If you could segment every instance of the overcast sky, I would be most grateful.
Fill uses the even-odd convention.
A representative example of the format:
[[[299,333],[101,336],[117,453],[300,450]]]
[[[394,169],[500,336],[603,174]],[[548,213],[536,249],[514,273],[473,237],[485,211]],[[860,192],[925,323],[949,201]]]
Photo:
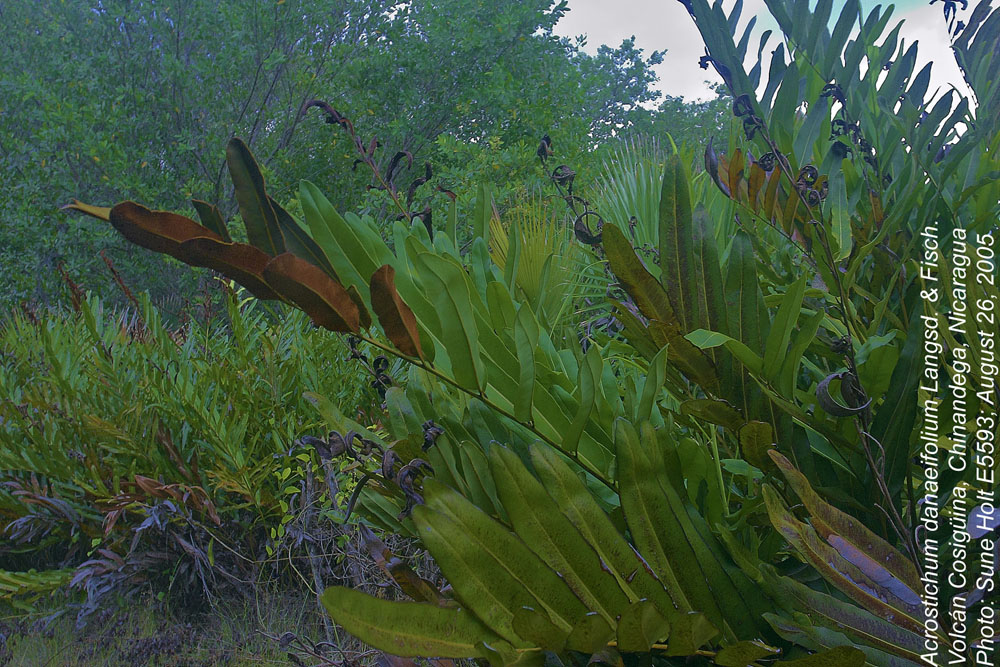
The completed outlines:
[[[693,100],[710,98],[712,94],[705,81],[720,82],[714,71],[699,69],[698,62],[704,51],[700,36],[687,12],[677,0],[569,0],[569,11],[556,27],[556,34],[572,37],[585,34],[589,40],[585,50],[592,53],[602,44],[618,46],[622,40],[634,35],[638,46],[647,54],[653,50],[668,49],[663,63],[655,68],[660,80],[658,86],[663,93]],[[915,40],[919,40],[917,72],[927,61],[934,61],[930,91],[938,87],[945,89],[952,84],[964,91],[962,79],[948,45],[948,38],[942,15],[942,1],[930,6],[927,0],[904,0],[897,3],[889,28],[901,19],[905,21],[900,35],[908,45]],[[762,0],[744,0],[740,32],[751,16],[758,15],[755,34],[759,35],[765,29],[777,29]],[[877,4],[871,0],[860,0],[865,14]],[[833,21],[838,15],[844,0],[834,1]],[[769,53],[777,43],[773,35],[764,54]],[[724,0],[728,12],[736,1]]]

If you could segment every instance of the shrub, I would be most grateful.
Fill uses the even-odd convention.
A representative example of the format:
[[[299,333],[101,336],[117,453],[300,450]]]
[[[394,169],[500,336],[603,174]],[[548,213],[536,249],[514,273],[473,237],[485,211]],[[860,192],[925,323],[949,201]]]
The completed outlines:
[[[0,331],[0,470],[4,471],[0,493],[5,539],[0,555],[8,582],[3,594],[16,597],[51,589],[70,581],[87,588],[91,606],[120,579],[131,585],[148,578],[164,588],[177,583],[182,596],[211,588],[210,580],[279,570],[270,557],[298,516],[305,482],[314,476],[311,502],[331,513],[344,498],[329,498],[320,461],[297,444],[302,437],[321,432],[317,413],[303,393],[308,390],[340,404],[358,406],[364,423],[382,401],[345,345],[314,330],[305,317],[295,312],[278,318],[242,294],[229,291],[223,311],[173,330],[163,326],[158,310],[143,296],[141,310],[111,312],[95,297],[82,302],[78,313],[13,316]],[[56,568],[36,575],[16,574],[29,568]]]

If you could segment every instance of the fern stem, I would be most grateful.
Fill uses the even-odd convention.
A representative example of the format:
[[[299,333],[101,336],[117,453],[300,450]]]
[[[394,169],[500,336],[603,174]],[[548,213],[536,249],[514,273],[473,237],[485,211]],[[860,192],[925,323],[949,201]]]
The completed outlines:
[[[566,450],[548,436],[538,430],[533,423],[521,421],[508,411],[492,402],[481,392],[468,389],[430,365],[404,355],[398,351],[366,335],[358,334],[359,338],[385,353],[390,354],[431,374],[443,382],[473,398],[480,400],[490,409],[527,429],[544,442],[566,456],[611,490],[617,493],[616,485],[602,472],[579,456],[578,452]]]

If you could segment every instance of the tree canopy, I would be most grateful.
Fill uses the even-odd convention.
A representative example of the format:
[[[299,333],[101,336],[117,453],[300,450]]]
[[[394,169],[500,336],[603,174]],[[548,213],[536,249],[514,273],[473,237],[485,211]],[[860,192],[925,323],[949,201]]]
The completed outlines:
[[[237,211],[219,152],[232,135],[244,138],[261,163],[275,198],[288,200],[302,177],[321,183],[333,197],[357,200],[371,177],[360,170],[344,177],[356,155],[343,138],[302,112],[307,101],[320,98],[355,120],[366,141],[377,136],[383,163],[399,150],[411,153],[413,170],[430,160],[462,186],[468,161],[512,163],[529,170],[540,137],[550,135],[561,154],[578,158],[602,140],[634,131],[697,133],[695,116],[718,116],[671,98],[658,110],[653,69],[663,52],[644,54],[631,39],[586,54],[582,41],[558,36],[552,30],[568,9],[565,1],[540,0],[467,3],[457,0],[415,0],[403,3],[366,0],[259,2],[97,0],[83,3],[0,2],[0,21],[14,27],[0,46],[0,122],[1,298],[7,305],[23,300],[51,303],[62,295],[58,266],[86,288],[105,291],[111,285],[98,252],[105,250],[128,280],[141,280],[157,300],[193,292],[192,278],[162,260],[136,255],[107,231],[78,225],[56,209],[81,191],[101,200],[139,199],[189,211],[192,197],[216,204],[227,218]]]

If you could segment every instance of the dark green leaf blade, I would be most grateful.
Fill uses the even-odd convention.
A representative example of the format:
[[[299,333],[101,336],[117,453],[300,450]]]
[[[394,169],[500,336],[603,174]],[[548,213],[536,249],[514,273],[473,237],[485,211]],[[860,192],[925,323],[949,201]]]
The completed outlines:
[[[698,328],[709,328],[706,316],[700,314],[695,293],[699,286],[695,264],[695,238],[690,194],[684,168],[679,156],[675,154],[668,159],[662,182],[659,206],[659,250],[662,285],[668,294],[681,330],[686,333]]]
[[[646,598],[652,600],[667,617],[676,612],[677,606],[647,563],[624,539],[581,480],[556,451],[549,447],[535,446],[531,448],[531,461],[546,490],[590,546],[597,551],[602,562],[607,566],[631,602]]]
[[[296,256],[309,262],[320,268],[336,280],[337,275],[325,253],[309,234],[304,230],[299,222],[273,199],[269,196],[268,201],[275,213],[284,244],[288,251]]]
[[[218,234],[225,242],[233,242],[221,213],[216,206],[208,202],[192,198],[191,202],[195,209],[203,225]]]
[[[227,161],[241,215],[246,228],[249,243],[272,256],[277,256],[286,250],[277,217],[267,196],[263,177],[258,166],[249,149],[243,141],[235,137],[229,141],[226,151]]]

